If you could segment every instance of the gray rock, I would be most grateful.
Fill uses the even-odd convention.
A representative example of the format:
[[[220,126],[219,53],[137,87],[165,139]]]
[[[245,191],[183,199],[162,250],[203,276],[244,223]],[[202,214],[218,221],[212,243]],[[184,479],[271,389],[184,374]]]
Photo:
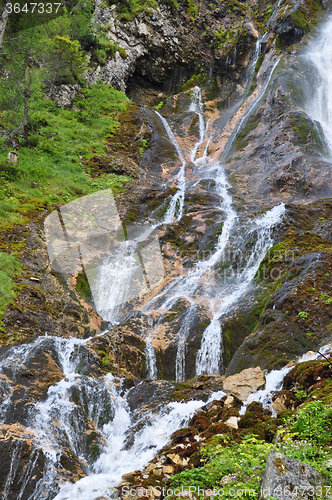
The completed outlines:
[[[321,487],[322,481],[321,475],[312,467],[297,460],[289,458],[278,452],[272,451],[269,455],[266,464],[261,483],[260,494],[260,500],[266,500],[271,497],[278,498],[278,500],[284,500],[292,498],[293,500],[300,499],[302,500],[319,498],[322,493]]]

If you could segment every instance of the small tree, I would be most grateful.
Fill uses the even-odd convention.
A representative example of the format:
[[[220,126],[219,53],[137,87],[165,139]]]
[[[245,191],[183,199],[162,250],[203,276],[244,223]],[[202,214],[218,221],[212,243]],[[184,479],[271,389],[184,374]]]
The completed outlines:
[[[47,80],[49,84],[49,89],[48,96],[51,97],[53,93],[55,84],[56,85],[67,83],[68,84],[73,84],[79,81],[83,73],[88,70],[88,58],[80,49],[80,45],[77,40],[71,41],[68,36],[61,36],[57,35],[49,42],[48,55],[49,64],[48,69],[49,76]]]

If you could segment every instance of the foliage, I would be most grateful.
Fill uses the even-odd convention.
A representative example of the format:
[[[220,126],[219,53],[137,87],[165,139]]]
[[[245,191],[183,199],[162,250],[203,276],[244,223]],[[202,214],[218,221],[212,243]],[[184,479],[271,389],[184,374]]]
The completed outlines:
[[[7,306],[12,302],[15,297],[16,287],[15,283],[13,279],[20,273],[21,269],[20,263],[16,257],[12,255],[5,253],[0,253],[0,321],[1,321]]]
[[[196,18],[198,14],[198,10],[195,0],[187,0],[187,12],[191,19],[194,20],[195,16]]]
[[[157,7],[157,0],[108,0],[108,4],[112,5],[116,4],[119,18],[122,19],[132,20],[143,11],[151,11]]]
[[[206,489],[213,489],[215,486],[217,494],[214,497],[227,499],[234,498],[230,492],[236,484],[236,489],[252,490],[258,494],[261,477],[268,453],[275,447],[273,445],[257,439],[255,437],[248,435],[239,444],[231,442],[229,438],[223,437],[214,437],[214,443],[210,444],[202,449],[202,454],[204,465],[198,468],[190,470],[186,470],[172,477],[170,484],[172,488],[194,486]],[[229,483],[219,486],[221,479],[225,476],[229,476]]]
[[[90,87],[84,88],[76,98],[74,108],[70,110],[59,109],[50,98],[33,99],[29,126],[34,132],[34,140],[30,147],[21,147],[19,151],[19,169],[6,164],[7,150],[4,143],[0,144],[0,167],[4,174],[0,178],[0,209],[2,200],[6,200],[6,211],[0,211],[0,225],[6,222],[18,222],[20,215],[36,207],[51,207],[58,203],[70,201],[77,197],[110,187],[121,191],[123,183],[129,178],[112,174],[107,174],[92,180],[86,173],[83,166],[88,159],[95,155],[105,155],[106,136],[119,124],[113,113],[124,111],[129,102],[127,96],[107,85],[99,83]]]
[[[303,320],[307,319],[309,317],[309,313],[304,311],[302,311],[298,313],[298,317]]]
[[[291,432],[303,440],[309,440],[313,443],[324,445],[327,443],[332,441],[332,408],[327,408],[319,401],[313,401],[308,404],[298,412],[297,419],[292,425]]]
[[[51,85],[69,84],[73,84],[80,80],[81,76],[88,68],[88,58],[80,49],[80,45],[77,40],[71,41],[68,36],[62,36],[56,35],[53,39],[49,41],[47,54],[47,58],[51,61],[52,70],[51,79]]]
[[[155,104],[154,109],[157,110],[161,109],[161,108],[163,105],[164,104],[163,101],[161,101],[156,105]]]

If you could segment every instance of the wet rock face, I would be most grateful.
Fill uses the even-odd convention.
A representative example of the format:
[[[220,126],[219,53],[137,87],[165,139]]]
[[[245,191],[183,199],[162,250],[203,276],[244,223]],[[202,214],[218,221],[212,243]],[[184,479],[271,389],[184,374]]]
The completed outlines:
[[[0,342],[2,346],[39,335],[51,334],[57,336],[64,336],[83,337],[92,335],[100,331],[102,324],[102,320],[91,308],[86,302],[80,299],[75,290],[70,288],[64,278],[53,271],[50,265],[43,230],[43,222],[48,212],[40,213],[35,214],[30,223],[23,228],[19,225],[13,229],[11,234],[1,236],[11,243],[26,239],[20,258],[24,271],[17,281],[21,289],[18,294],[13,305],[7,310],[3,321],[3,325],[6,333],[0,333]]]
[[[125,326],[118,326],[107,333],[96,337],[90,340],[86,345],[93,349],[98,354],[103,371],[114,373],[124,376],[142,379],[146,377],[145,343],[143,339],[130,328]]]
[[[326,151],[320,125],[312,120],[304,111],[310,76],[307,80],[302,76],[304,71],[300,58],[291,57],[288,61],[281,61],[276,67],[273,80],[260,104],[240,129],[234,149],[229,157],[227,169],[233,180],[235,190],[243,203],[244,199],[249,207],[262,207],[279,202],[295,202],[311,201],[330,196],[332,189],[332,180],[329,162],[325,160]],[[257,76],[257,83],[263,87],[277,59],[271,59],[271,52],[266,56]],[[260,91],[258,86],[252,95]]]
[[[131,409],[135,409],[139,414],[150,411],[153,413],[159,411],[161,405],[166,404],[172,401],[188,401],[192,399],[199,399],[205,401],[215,392],[222,390],[223,376],[215,375],[203,375],[198,378],[181,383],[171,382],[165,380],[151,381],[143,381],[131,388],[128,394],[128,402]]]
[[[297,205],[289,205],[285,225],[280,228],[280,242],[273,247],[262,262],[256,279],[260,286],[266,286],[261,297],[265,304],[258,313],[258,323],[253,331],[235,353],[228,367],[227,373],[231,374],[250,366],[259,366],[264,369],[280,368],[288,362],[309,350],[314,350],[328,342],[331,336],[330,326],[332,317],[330,297],[332,295],[331,280],[332,273],[329,229],[332,205],[329,201],[326,200],[303,206]]]
[[[278,452],[272,451],[268,457],[261,484],[260,495],[261,500],[266,499],[272,496],[283,500],[289,497],[287,493],[292,490],[294,498],[316,498],[320,496],[315,493],[316,488],[322,485],[322,477],[314,468],[297,460],[289,458]],[[300,493],[301,490],[305,493]]]
[[[56,405],[61,403],[61,389],[66,392],[66,383],[58,348],[54,339],[41,337],[28,344],[13,348],[0,348],[1,424],[1,465],[0,482],[3,494],[7,491],[9,500],[20,497],[25,500],[34,492],[43,492],[43,476],[49,468],[45,446],[52,454],[52,445],[59,458],[60,479],[64,480],[75,481],[86,474],[87,468],[103,443],[103,438],[94,428],[88,417],[88,408],[91,401],[89,394],[89,380],[82,375],[84,388],[78,386],[71,391],[71,413],[66,420],[66,409],[56,411]],[[85,369],[92,377],[101,374],[96,363],[97,357],[86,349],[84,353],[73,351],[72,358],[79,365],[82,354],[86,365],[81,367],[83,373]],[[67,424],[71,416],[80,430],[75,455],[73,440],[69,437]],[[54,405],[51,422],[43,417],[43,405],[48,406],[51,400]],[[39,433],[40,429],[46,434],[43,438]],[[102,412],[99,412],[98,418],[103,418]],[[112,408],[107,408],[108,416]],[[76,455],[81,455],[80,459]]]

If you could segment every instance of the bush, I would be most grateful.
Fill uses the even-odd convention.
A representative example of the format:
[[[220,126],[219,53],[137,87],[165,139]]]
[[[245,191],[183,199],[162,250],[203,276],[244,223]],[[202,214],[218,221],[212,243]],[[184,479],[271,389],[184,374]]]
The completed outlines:
[[[15,180],[21,177],[22,173],[21,171],[15,163],[11,162],[8,160],[0,160],[0,179],[9,180],[7,181]]]

